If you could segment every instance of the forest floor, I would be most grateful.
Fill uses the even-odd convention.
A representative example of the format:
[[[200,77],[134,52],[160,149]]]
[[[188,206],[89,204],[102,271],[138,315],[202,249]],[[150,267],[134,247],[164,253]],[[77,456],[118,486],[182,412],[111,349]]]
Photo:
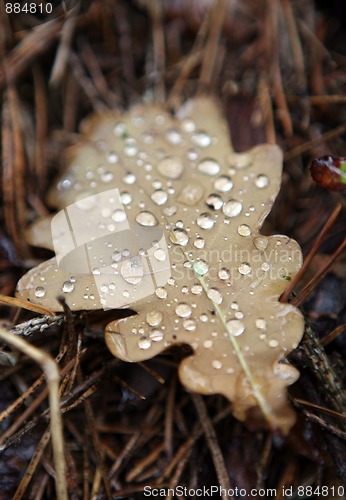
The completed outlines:
[[[114,359],[103,341],[104,324],[117,318],[117,311],[66,314],[54,318],[24,309],[19,302],[1,305],[1,329],[11,330],[54,357],[64,348],[71,356],[61,360],[59,367],[67,377],[61,399],[63,418],[69,498],[143,498],[144,487],[163,488],[182,486],[193,489],[222,484],[248,492],[233,498],[249,498],[252,488],[259,492],[250,498],[261,498],[269,487],[276,491],[272,498],[302,498],[300,487],[304,487],[305,498],[343,498],[346,490],[346,396],[343,388],[346,381],[346,260],[342,250],[345,245],[345,199],[342,191],[333,191],[313,181],[308,167],[311,161],[325,155],[346,156],[346,12],[341,2],[317,5],[311,0],[251,0],[214,3],[210,0],[152,0],[94,0],[72,6],[67,17],[57,17],[48,24],[32,13],[0,14],[0,86],[2,97],[0,267],[0,296],[14,297],[17,281],[27,271],[52,254],[26,244],[25,229],[35,219],[50,212],[45,193],[66,165],[62,151],[78,141],[79,123],[91,113],[118,107],[124,108],[143,99],[170,97],[170,105],[174,107],[201,90],[217,96],[226,114],[235,151],[243,151],[262,142],[277,143],[284,152],[283,186],[263,229],[263,234],[285,234],[299,242],[305,258],[314,247],[317,251],[289,297],[303,308],[307,324],[302,342],[288,357],[300,372],[300,379],[289,389],[290,401],[297,413],[297,422],[286,439],[265,430],[252,430],[230,414],[228,401],[221,396],[196,397],[187,392],[177,379],[177,366],[187,351],[176,347],[145,363],[130,364]],[[48,392],[40,369],[32,357],[3,347],[0,380],[0,418],[2,432],[0,454],[1,499],[18,498],[55,499],[54,471],[49,433]],[[215,37],[218,47],[208,64],[203,56],[207,42]],[[219,38],[215,5],[226,10]],[[327,223],[328,231],[320,241],[321,232]],[[193,498],[193,493],[186,493],[180,498]],[[332,174],[325,165],[327,180]]]

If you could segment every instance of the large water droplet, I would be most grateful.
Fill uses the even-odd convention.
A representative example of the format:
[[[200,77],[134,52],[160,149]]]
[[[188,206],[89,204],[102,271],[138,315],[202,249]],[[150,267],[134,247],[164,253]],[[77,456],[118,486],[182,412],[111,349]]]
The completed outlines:
[[[230,272],[227,268],[223,268],[219,270],[218,275],[221,280],[226,280],[230,278]]]
[[[195,205],[202,198],[204,194],[204,190],[202,186],[196,183],[188,183],[182,190],[179,195],[177,199],[177,201],[186,205],[191,206]]]
[[[267,324],[265,320],[261,318],[258,318],[255,322],[255,324],[257,328],[262,330],[266,329]]]
[[[65,281],[62,286],[62,291],[66,293],[69,293],[73,291],[74,289],[74,284],[69,281]]]
[[[195,123],[190,119],[186,118],[181,122],[181,126],[182,130],[188,133],[191,133],[195,131]]]
[[[178,130],[173,128],[168,130],[165,135],[166,140],[172,144],[177,145],[181,143],[182,141],[182,137]]]
[[[113,173],[111,172],[106,171],[100,175],[100,180],[105,183],[108,183],[112,181],[114,177]]]
[[[168,199],[168,195],[166,191],[159,189],[155,191],[151,196],[152,201],[158,205],[160,206],[166,203],[167,199]]]
[[[136,222],[141,225],[146,227],[150,227],[155,226],[158,224],[158,220],[156,218],[151,212],[147,211],[141,211],[136,217]]]
[[[221,168],[219,164],[216,160],[212,159],[205,159],[201,161],[200,161],[197,168],[201,173],[212,176],[217,174],[219,173]]]
[[[263,251],[267,248],[268,244],[268,240],[267,237],[263,236],[258,236],[254,238],[254,244],[257,249],[261,251]]]
[[[165,208],[164,207],[163,213],[168,217],[170,217],[176,214],[177,208],[176,206],[169,206]]]
[[[238,336],[242,334],[245,330],[245,328],[244,323],[240,320],[236,319],[232,319],[228,321],[227,322],[227,329],[230,334],[234,336]]]
[[[172,243],[179,245],[184,246],[188,243],[189,239],[187,232],[183,229],[177,228],[175,228],[170,235],[170,239]]]
[[[206,201],[206,204],[211,208],[215,210],[217,210],[221,209],[223,205],[223,201],[221,197],[220,196],[215,194],[210,194],[212,195],[209,195]]]
[[[183,327],[188,331],[194,331],[196,328],[196,323],[195,321],[191,319],[188,319],[183,322]]]
[[[143,337],[138,340],[138,347],[141,349],[145,350],[150,348],[151,346],[151,341],[150,339],[146,337]]]
[[[129,137],[125,139],[124,150],[124,154],[128,157],[133,157],[137,154],[138,150],[137,148],[135,139]]]
[[[279,346],[279,342],[276,340],[273,339],[268,342],[269,346],[275,348]]]
[[[122,222],[126,220],[126,215],[124,211],[120,209],[116,209],[113,213],[111,217],[113,221],[118,222]]]
[[[179,304],[178,304],[175,310],[177,316],[184,318],[186,318],[190,316],[192,312],[192,310],[190,305],[185,303],[181,303]]]
[[[251,235],[251,229],[248,225],[244,224],[243,224],[238,227],[238,232],[240,235],[245,237]]]
[[[201,259],[200,261],[196,262],[193,264],[193,268],[196,273],[197,274],[201,276],[205,275],[209,270],[209,267],[206,261]]]
[[[132,258],[134,259],[124,261],[121,266],[120,272],[126,282],[135,285],[141,282],[144,274],[144,269],[141,260],[138,258]]]
[[[163,318],[163,314],[159,311],[150,311],[146,316],[146,320],[149,325],[153,327],[156,326],[158,326],[161,322]]]
[[[229,161],[230,165],[238,169],[241,169],[246,168],[250,166],[252,162],[252,157],[250,154],[246,153],[242,153],[236,154],[237,153],[232,153],[229,157]]]
[[[202,131],[198,131],[192,136],[192,140],[197,146],[202,147],[208,147],[211,143],[211,138],[206,132]]]
[[[255,182],[256,187],[262,189],[268,186],[269,184],[269,180],[267,176],[262,174],[261,174],[256,177]]]
[[[155,291],[156,296],[161,299],[166,299],[167,297],[167,291],[162,287],[158,287]]]
[[[167,256],[165,250],[164,250],[160,248],[154,252],[154,257],[159,261],[165,261]]]
[[[184,167],[182,162],[180,158],[176,156],[168,156],[159,163],[157,167],[158,172],[163,176],[170,179],[176,179],[180,177],[183,171]]]
[[[194,242],[194,246],[199,249],[200,249],[204,248],[205,244],[205,240],[202,238],[196,238],[196,240]]]
[[[226,176],[221,176],[215,180],[214,183],[214,189],[220,192],[224,192],[223,193],[227,192],[231,190],[233,186],[233,183],[230,177]]]
[[[153,342],[157,342],[163,340],[163,338],[164,336],[162,331],[157,329],[153,329],[149,336],[150,338]]]
[[[46,292],[44,287],[38,286],[40,287],[36,287],[35,291],[35,295],[37,298],[41,298],[45,296]]]
[[[107,157],[108,162],[112,164],[116,164],[118,160],[118,155],[114,152],[113,151],[109,153]]]
[[[128,205],[132,202],[132,198],[131,194],[125,191],[120,194],[120,197],[121,201],[124,205]]]
[[[223,365],[222,366],[222,362],[218,360],[213,360],[212,363],[213,368],[217,369],[221,369]]]
[[[132,172],[128,172],[128,173],[124,175],[123,180],[124,183],[128,185],[131,185],[135,183],[136,181],[136,177]]]
[[[243,207],[241,202],[233,199],[231,199],[224,204],[222,209],[224,214],[228,217],[233,217],[238,216],[241,212]]]
[[[213,218],[207,213],[202,213],[197,219],[197,225],[201,228],[206,230],[210,229],[214,226],[215,222]]]
[[[209,340],[205,340],[203,343],[203,347],[208,349],[212,348],[213,344],[213,341],[208,339]]]
[[[192,148],[188,150],[186,154],[187,158],[191,161],[196,161],[199,155],[199,150],[194,148]]]
[[[239,273],[243,275],[247,275],[251,273],[252,269],[250,265],[248,263],[244,262],[243,263],[239,265],[238,269]]]
[[[221,304],[221,303],[223,299],[221,292],[218,289],[214,288],[210,288],[208,291],[208,296],[211,301],[217,305]]]
[[[203,288],[202,287],[200,284],[194,284],[191,288],[191,292],[196,295],[198,295],[202,292]]]
[[[125,123],[121,122],[120,122],[115,125],[113,130],[115,135],[118,137],[123,137],[127,132],[127,128]]]

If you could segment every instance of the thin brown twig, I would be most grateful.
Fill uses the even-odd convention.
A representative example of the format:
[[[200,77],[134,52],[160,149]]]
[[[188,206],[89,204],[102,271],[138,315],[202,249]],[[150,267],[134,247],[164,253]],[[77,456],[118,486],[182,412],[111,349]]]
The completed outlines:
[[[40,56],[47,51],[57,38],[63,22],[57,20],[53,20],[35,28],[7,55],[3,65],[0,65],[0,90],[4,87],[6,83],[10,83],[14,84],[16,81],[31,64]]]
[[[273,83],[273,90],[274,100],[278,109],[278,117],[281,122],[286,137],[291,137],[293,133],[293,127],[284,90],[280,66],[278,46],[278,27],[279,5],[277,0],[268,0],[269,16],[270,22],[268,28],[271,31],[268,34],[268,51],[272,54],[271,58],[271,75]]]
[[[80,7],[80,3],[78,1],[70,11],[68,16],[65,21],[60,34],[60,41],[59,46],[57,50],[55,59],[51,73],[49,83],[52,87],[56,87],[60,82],[66,70],[68,63],[68,59],[71,48],[72,41],[76,27],[78,16],[78,12]]]
[[[113,92],[111,92],[109,88],[106,80],[99,66],[97,58],[89,44],[87,40],[83,38],[79,38],[78,43],[83,61],[87,68],[92,78],[94,84],[100,95],[111,109],[119,106],[118,99]]]
[[[346,247],[346,237],[343,241],[335,251],[330,258],[317,275],[312,278],[307,284],[299,293],[297,296],[292,299],[291,304],[295,306],[295,307],[299,307],[306,299],[314,289],[317,285],[324,277],[337,258],[343,252]]]
[[[333,129],[326,132],[318,137],[297,146],[286,152],[285,151],[284,157],[285,161],[290,160],[312,149],[321,144],[325,143],[330,140],[341,135],[346,132],[346,123],[343,124]]]
[[[199,87],[198,92],[203,93],[208,92],[210,85],[218,48],[222,28],[225,18],[226,11],[228,4],[226,0],[218,0],[211,5],[210,21],[209,34],[204,54],[199,81]]]
[[[35,153],[35,159],[34,166],[39,193],[42,193],[45,187],[47,174],[46,170],[45,155],[45,148],[47,139],[48,129],[47,102],[44,79],[42,69],[38,64],[34,64],[33,69],[33,74],[35,97],[36,134]]]
[[[346,329],[346,323],[344,323],[335,328],[335,329],[321,339],[321,343],[324,347],[325,346],[329,344],[341,335]]]
[[[231,485],[229,477],[222,453],[220,448],[218,442],[215,430],[207,412],[207,410],[202,396],[195,394],[191,396],[194,403],[205,435],[212,458],[215,468],[220,486],[227,491],[231,490]],[[222,495],[222,498],[229,499],[228,495]]]
[[[173,449],[173,419],[174,407],[176,391],[176,379],[174,376],[171,382],[166,404],[165,419],[164,441],[165,449],[168,459],[172,459]]]
[[[9,99],[11,114],[11,124],[13,140],[13,150],[14,154],[13,159],[14,163],[13,168],[14,179],[13,180],[13,187],[15,194],[16,231],[21,235],[25,234],[26,220],[26,207],[25,203],[26,195],[25,169],[26,161],[25,156],[23,136],[21,124],[20,105],[17,89],[13,86],[9,85],[7,90]],[[29,256],[29,250],[27,245],[25,239],[19,236],[19,245],[17,248],[19,255],[24,258]]]
[[[303,266],[302,266],[280,298],[280,302],[284,303],[288,300],[294,290],[316,254],[320,246],[329,232],[333,226],[342,208],[341,204],[338,204],[335,208],[330,216],[327,220],[324,226],[320,232],[307,256],[305,257]]]
[[[68,498],[67,490],[65,466],[63,431],[59,400],[59,387],[60,377],[57,365],[50,355],[31,345],[26,341],[0,328],[0,339],[12,347],[21,351],[36,361],[41,367],[45,373],[48,385],[51,421],[53,452],[56,476],[56,490],[58,500],[64,500]]]
[[[104,102],[100,99],[98,90],[95,87],[93,82],[87,75],[82,65],[78,56],[73,52],[71,51],[69,61],[70,67],[75,77],[81,88],[90,101],[93,107],[94,111],[98,112],[102,112],[108,109]]]

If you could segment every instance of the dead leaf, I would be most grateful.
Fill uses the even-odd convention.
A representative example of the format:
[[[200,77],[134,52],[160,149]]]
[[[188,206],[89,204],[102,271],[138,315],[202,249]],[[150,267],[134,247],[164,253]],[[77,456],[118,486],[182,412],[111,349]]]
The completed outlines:
[[[261,236],[259,231],[280,189],[283,154],[277,146],[261,145],[239,155],[234,152],[230,143],[228,127],[217,103],[208,97],[189,100],[174,117],[157,104],[143,104],[133,107],[128,113],[112,112],[93,117],[84,124],[82,143],[69,152],[69,168],[49,195],[50,203],[62,210],[55,218],[36,222],[30,233],[30,243],[53,248],[55,240],[61,238],[64,243],[61,255],[48,261],[30,271],[18,282],[18,296],[55,311],[62,310],[55,297],[62,294],[72,310],[131,307],[139,314],[110,324],[106,327],[106,342],[112,353],[123,360],[135,362],[151,358],[174,344],[189,344],[195,353],[181,363],[179,371],[181,382],[190,390],[205,394],[221,393],[232,402],[234,415],[242,421],[255,412],[262,415],[272,429],[287,434],[296,418],[286,399],[286,387],[299,378],[296,369],[282,360],[301,340],[304,325],[301,313],[291,305],[279,303],[279,297],[301,266],[302,256],[299,244],[285,236]],[[119,201],[113,194],[119,188]]]

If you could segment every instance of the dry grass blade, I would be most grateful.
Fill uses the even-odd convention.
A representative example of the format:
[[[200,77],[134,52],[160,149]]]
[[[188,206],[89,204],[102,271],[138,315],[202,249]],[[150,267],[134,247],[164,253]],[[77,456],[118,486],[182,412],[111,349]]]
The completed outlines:
[[[301,278],[306,271],[311,262],[325,238],[333,226],[342,208],[341,204],[338,204],[335,208],[322,229],[314,242],[312,247],[307,256],[305,257],[303,265],[291,282],[289,284],[287,288],[280,298],[280,302],[286,302],[289,298],[299,282]]]
[[[342,238],[345,215],[343,194],[327,191],[313,183],[307,165],[314,158],[330,155],[344,168],[345,130],[346,33],[341,2],[275,0],[115,0],[79,1],[71,20],[67,17],[73,0],[65,2],[62,17],[46,24],[43,13],[8,13],[15,2],[0,0],[0,87],[3,92],[2,110],[1,179],[3,209],[0,214],[0,291],[1,327],[15,338],[26,337],[53,357],[60,367],[60,411],[64,421],[66,481],[70,498],[141,498],[148,487],[174,490],[180,485],[188,489],[207,488],[219,482],[250,491],[275,487],[277,500],[283,497],[283,488],[300,486],[346,488],[346,399],[343,385],[346,345],[344,308],[345,260],[341,257],[320,282],[309,283],[314,292],[304,305],[305,333],[298,347],[304,319],[289,301],[305,285],[301,277],[307,266],[315,278]],[[32,358],[3,345],[0,363],[18,363],[1,369],[0,422],[3,429],[0,451],[1,495],[7,498],[56,498],[48,390],[44,375]],[[87,199],[116,188],[121,196],[121,211],[100,217],[102,225],[114,233],[124,212],[137,245],[130,246],[124,232],[111,247],[97,248],[95,264],[85,272],[78,257],[66,275],[54,259],[43,263],[52,248],[52,209],[67,214],[72,204],[81,206],[74,233],[88,225]],[[301,249],[285,236],[263,236],[283,233],[298,240],[307,258],[301,272]],[[202,410],[197,412],[191,396],[194,391],[204,394]],[[169,282],[159,281],[161,265],[170,262]],[[18,278],[32,268],[18,287],[21,301],[13,298]],[[282,158],[276,143],[293,159],[282,167]],[[149,274],[154,284],[151,292],[139,299],[137,293],[149,291]],[[113,358],[102,337],[106,327],[106,340],[119,359]],[[103,274],[103,263],[110,263],[111,279]],[[28,260],[23,243],[35,244]],[[85,250],[96,231],[86,231]],[[110,308],[100,301],[115,296]],[[219,109],[213,126],[213,106]],[[276,204],[270,209],[281,184]]]
[[[299,404],[313,408],[317,410],[338,418],[342,419],[346,419],[346,414],[343,414],[321,406],[298,398],[294,398],[294,402],[298,404]]]
[[[42,314],[48,316],[54,317],[55,313],[49,309],[40,306],[35,304],[31,304],[27,301],[23,300],[19,298],[11,297],[3,295],[0,295],[0,303],[6,304],[7,305],[11,307],[21,308],[35,312],[39,314]]]
[[[218,0],[210,6],[210,17],[209,34],[206,45],[203,59],[199,81],[199,92],[203,94],[209,90],[210,83],[212,79],[212,74],[215,64],[221,31],[225,16],[226,10],[228,6],[227,0]]]
[[[332,255],[328,261],[319,272],[316,276],[311,279],[307,284],[299,293],[296,297],[294,297],[290,303],[298,308],[302,304],[315,288],[317,285],[323,278],[339,256],[343,252],[346,247],[346,237]]]
[[[215,430],[208,415],[205,404],[201,396],[195,395],[191,395],[198,414],[209,448],[213,461],[217,475],[219,484],[224,491],[228,491],[231,489],[231,485],[229,477],[222,453],[217,440]],[[227,494],[222,494],[222,498],[225,500],[229,498]]]
[[[291,160],[316,147],[332,139],[342,135],[346,132],[346,123],[341,125],[320,135],[319,137],[313,139],[293,148],[286,152],[285,151],[284,157],[285,161]]]
[[[0,89],[4,87],[8,83],[14,84],[18,78],[29,66],[33,62],[41,55],[48,50],[57,38],[62,25],[61,21],[55,20],[34,28],[7,56],[5,62],[0,68]]]
[[[31,345],[24,340],[8,332],[0,327],[0,340],[9,345],[13,348],[17,349],[33,359],[40,365],[45,374],[47,381],[49,393],[50,411],[53,451],[56,479],[56,491],[58,500],[67,500],[68,497],[66,479],[64,449],[64,442],[60,409],[59,396],[59,389],[60,375],[55,361],[46,353]]]
[[[340,325],[324,337],[321,339],[321,343],[324,347],[325,346],[329,344],[341,335],[346,329],[346,324],[341,324],[343,325]]]

